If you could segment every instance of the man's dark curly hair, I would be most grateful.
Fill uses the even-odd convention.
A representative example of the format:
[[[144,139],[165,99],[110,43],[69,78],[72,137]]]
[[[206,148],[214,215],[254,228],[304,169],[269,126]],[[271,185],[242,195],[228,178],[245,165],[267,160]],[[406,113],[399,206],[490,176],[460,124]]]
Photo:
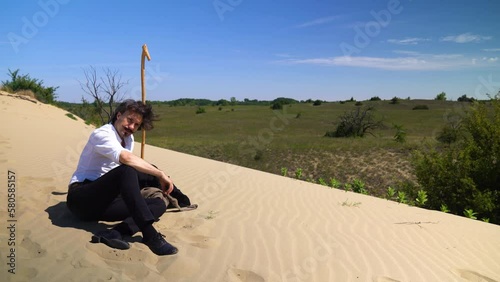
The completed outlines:
[[[144,104],[140,101],[135,101],[131,99],[127,99],[120,104],[115,110],[111,119],[109,123],[114,124],[117,119],[117,114],[119,113],[123,114],[127,111],[134,112],[141,115],[143,119],[142,123],[137,130],[143,130],[141,129],[149,130],[153,129],[153,121],[157,120],[157,116],[152,112],[152,105]]]

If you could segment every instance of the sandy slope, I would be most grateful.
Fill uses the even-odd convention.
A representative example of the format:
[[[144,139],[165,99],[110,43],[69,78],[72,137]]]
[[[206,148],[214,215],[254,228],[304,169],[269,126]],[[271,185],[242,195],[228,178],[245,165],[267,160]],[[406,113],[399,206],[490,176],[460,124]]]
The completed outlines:
[[[0,96],[0,117],[3,129],[0,133],[0,152],[1,176],[4,188],[0,189],[0,281],[486,281],[500,281],[500,226],[433,211],[410,207],[385,200],[338,190],[162,149],[150,146],[146,147],[146,159],[167,171],[181,189],[200,205],[198,210],[180,213],[166,213],[156,225],[180,251],[176,256],[158,257],[140,242],[140,233],[131,239],[131,250],[121,251],[89,242],[92,232],[112,223],[80,223],[65,208],[66,186],[85,142],[93,128],[65,116],[66,112],[54,107],[4,95]],[[16,198],[15,231],[10,233],[7,210],[7,170],[16,172]],[[16,274],[10,273],[8,238],[15,238]],[[136,143],[137,154],[141,145]]]

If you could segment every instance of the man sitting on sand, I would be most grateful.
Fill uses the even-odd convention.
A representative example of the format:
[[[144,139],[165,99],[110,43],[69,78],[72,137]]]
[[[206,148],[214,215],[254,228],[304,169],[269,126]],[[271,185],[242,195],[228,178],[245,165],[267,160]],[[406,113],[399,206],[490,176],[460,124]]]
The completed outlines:
[[[142,128],[149,130],[153,128],[154,115],[150,105],[145,105],[139,101],[127,100],[118,106],[113,115],[110,123],[95,130],[91,135],[81,154],[77,168],[70,181],[67,199],[67,205],[70,211],[82,220],[89,221],[123,221],[111,229],[98,232],[92,237],[92,242],[102,242],[113,248],[128,249],[130,245],[123,240],[123,235],[132,235],[141,230],[143,237],[142,242],[147,245],[156,255],[169,255],[177,253],[177,248],[168,243],[161,234],[152,225],[167,209],[165,202],[158,198],[142,198],[139,181],[146,178],[156,177],[165,193],[170,194],[174,188],[172,180],[162,171],[132,153],[134,142],[133,133]]]

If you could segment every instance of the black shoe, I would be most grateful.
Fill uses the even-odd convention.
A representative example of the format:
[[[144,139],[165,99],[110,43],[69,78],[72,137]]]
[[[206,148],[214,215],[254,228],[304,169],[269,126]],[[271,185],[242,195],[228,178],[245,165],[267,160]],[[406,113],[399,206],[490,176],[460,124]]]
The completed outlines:
[[[164,235],[158,232],[155,236],[148,241],[143,243],[149,247],[153,253],[160,256],[165,255],[172,255],[177,253],[178,249],[169,243],[164,239]]]
[[[103,243],[108,246],[112,248],[123,250],[131,248],[127,241],[123,241],[122,235],[117,231],[112,229],[108,229],[102,231],[96,232],[96,234],[92,236],[91,242],[94,243]]]

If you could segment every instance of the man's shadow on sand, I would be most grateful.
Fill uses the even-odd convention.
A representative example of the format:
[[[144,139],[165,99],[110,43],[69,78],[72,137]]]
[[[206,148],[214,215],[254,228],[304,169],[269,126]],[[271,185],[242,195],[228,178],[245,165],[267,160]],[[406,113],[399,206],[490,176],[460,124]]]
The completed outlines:
[[[72,228],[84,230],[89,232],[92,234],[96,234],[96,232],[111,228],[115,225],[114,223],[108,224],[103,222],[93,221],[83,221],[71,213],[66,204],[66,201],[61,201],[56,204],[45,209],[53,225],[64,228]],[[143,238],[140,236],[131,236],[126,238],[128,242],[140,242]],[[54,191],[51,195],[59,196],[68,194],[66,192],[60,192]]]
[[[48,214],[49,219],[51,220],[52,224],[59,227],[68,228],[72,228],[85,230],[94,234],[98,231],[105,229],[110,227],[110,225],[100,222],[94,221],[83,221],[78,218],[70,212],[66,205],[66,201],[62,201],[52,206],[50,206],[45,210]],[[66,193],[56,192],[52,192],[52,194],[58,196],[67,194]]]

